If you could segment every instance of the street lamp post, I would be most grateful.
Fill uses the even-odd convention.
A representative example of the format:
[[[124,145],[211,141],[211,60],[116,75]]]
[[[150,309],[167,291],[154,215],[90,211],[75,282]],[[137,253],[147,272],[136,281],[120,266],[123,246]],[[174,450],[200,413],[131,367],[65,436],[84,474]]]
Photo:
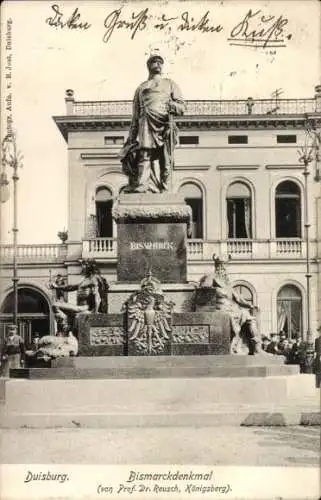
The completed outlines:
[[[3,168],[10,166],[13,170],[12,178],[13,182],[13,225],[12,229],[13,235],[13,278],[12,276],[14,298],[13,317],[13,324],[18,326],[18,283],[19,279],[18,276],[17,253],[17,237],[18,229],[17,216],[18,212],[17,201],[17,184],[19,179],[18,172],[18,168],[22,167],[22,153],[17,149],[16,138],[14,134],[10,133],[5,138],[2,143],[2,162]],[[1,184],[2,193],[1,197],[3,201],[7,201],[9,194],[4,194],[8,183],[6,179],[5,173],[3,170],[2,175],[4,180]]]
[[[310,227],[309,218],[309,174],[310,176],[309,166],[313,159],[313,150],[315,145],[312,143],[308,144],[308,137],[314,132],[306,118],[306,139],[305,144],[299,151],[299,160],[304,166],[303,174],[304,178],[304,198],[305,220],[304,226],[305,230],[304,234],[305,238],[306,254],[306,314],[307,320],[306,341],[306,345],[304,361],[304,373],[313,373],[314,347],[313,336],[311,328],[311,278],[312,276],[310,268],[310,235],[309,231]]]
[[[18,285],[19,277],[18,279],[17,258],[17,238],[18,234],[17,219],[17,184],[19,179],[18,174],[18,163],[14,161],[13,168],[13,173],[12,177],[13,183],[13,201],[14,205],[13,214],[13,229],[12,227],[13,235],[13,275],[12,282],[13,280],[14,298],[14,306],[13,323],[18,327]],[[16,143],[14,143],[14,148],[16,151]]]
[[[308,176],[310,175],[309,168],[309,163],[308,158],[304,158],[304,169],[303,173],[304,177],[305,197],[305,225],[304,223],[305,231],[306,255],[306,271],[305,278],[306,276],[307,316],[307,330],[306,343],[307,341],[304,364],[304,369],[305,373],[312,373],[313,371],[314,348],[313,337],[311,327],[311,282],[310,259],[310,247],[309,230],[310,228],[308,207],[309,199],[309,195]]]

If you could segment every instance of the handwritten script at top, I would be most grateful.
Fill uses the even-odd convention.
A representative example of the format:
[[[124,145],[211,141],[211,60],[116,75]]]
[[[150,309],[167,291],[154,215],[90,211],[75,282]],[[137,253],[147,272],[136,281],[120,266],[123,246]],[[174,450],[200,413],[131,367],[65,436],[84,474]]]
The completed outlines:
[[[264,48],[271,47],[277,48],[282,47],[286,47],[286,40],[290,40],[292,38],[292,34],[286,34],[284,28],[288,23],[288,19],[283,17],[282,15],[277,18],[274,16],[264,15],[261,10],[254,12],[250,9],[245,16],[231,31],[228,40],[231,45],[243,46],[262,47]]]
[[[169,34],[175,32],[193,32],[201,34],[212,33],[219,33],[225,31],[229,33],[227,39],[230,45],[257,48],[275,48],[286,47],[286,42],[292,38],[292,34],[287,32],[288,18],[282,16],[267,15],[260,10],[254,11],[250,8],[243,17],[230,29],[226,29],[218,22],[214,22],[211,18],[209,10],[196,17],[187,10],[174,17],[169,17],[164,13],[157,16],[151,13],[149,8],[134,11],[128,16],[124,15],[123,6],[108,13],[103,21],[104,31],[102,39],[105,43],[109,42],[116,31],[120,30],[125,31],[130,35],[130,39],[134,39],[138,33],[148,29],[152,29]],[[45,21],[48,25],[57,29],[62,29],[66,28],[72,30],[85,31],[91,28],[91,24],[82,18],[82,15],[78,7],[68,16],[64,14],[58,4],[51,5],[52,14]]]
[[[53,4],[51,7],[53,14],[47,18],[45,22],[52,27],[59,28],[63,28],[67,27],[68,29],[77,30],[87,30],[92,26],[87,22],[81,20],[81,14],[78,8],[74,9],[73,13],[66,19],[64,15],[57,4]]]
[[[211,24],[209,20],[209,10],[197,20],[190,16],[188,11],[183,12],[181,16],[173,17],[167,17],[163,13],[156,22],[150,23],[153,17],[154,16],[149,15],[149,9],[146,8],[138,13],[132,13],[131,18],[127,20],[121,17],[122,11],[121,8],[111,12],[105,19],[104,26],[106,29],[103,39],[104,42],[108,42],[112,35],[115,29],[125,29],[131,32],[131,39],[133,39],[138,31],[142,31],[147,28],[149,22],[155,30],[163,30],[167,29],[170,33],[174,22],[178,31],[197,31],[202,33],[213,32],[219,32],[223,30],[223,26]]]

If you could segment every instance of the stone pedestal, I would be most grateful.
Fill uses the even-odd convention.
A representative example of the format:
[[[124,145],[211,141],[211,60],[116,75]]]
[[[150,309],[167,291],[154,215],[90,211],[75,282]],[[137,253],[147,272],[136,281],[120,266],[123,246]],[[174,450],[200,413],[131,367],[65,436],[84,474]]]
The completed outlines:
[[[18,428],[25,427],[35,428],[62,427],[84,427],[101,428],[124,427],[202,426],[227,425],[305,425],[309,420],[320,426],[320,410],[318,390],[314,386],[314,375],[300,375],[296,366],[285,365],[273,355],[270,359],[254,356],[222,356],[107,357],[84,357],[68,358],[69,364],[56,360],[50,369],[30,369],[25,381],[2,379],[2,393],[4,401],[1,406],[0,427]]]
[[[138,283],[151,271],[154,276],[163,283],[185,283],[187,274],[186,263],[186,244],[187,228],[191,215],[191,208],[185,204],[183,197],[178,194],[167,193],[155,194],[146,193],[142,194],[131,193],[121,195],[118,202],[113,211],[113,215],[117,225],[118,246],[117,273],[117,282],[128,283]]]
[[[78,331],[79,356],[124,356],[126,353],[126,345],[124,331],[124,314],[79,314]]]
[[[217,305],[216,290],[213,288],[204,288],[195,290],[194,310],[198,312],[207,312],[212,311],[212,312],[217,310]]]
[[[228,314],[217,311],[213,312],[198,313],[192,312],[182,314],[178,313],[174,313],[173,318],[173,327],[171,339],[171,351],[172,355],[214,355],[229,354],[230,350],[230,322]]]
[[[178,313],[189,312],[193,311],[193,300],[195,288],[194,284],[184,283],[186,284],[178,283],[169,283],[161,285],[165,298],[175,303],[174,311]],[[124,305],[132,293],[137,291],[140,287],[139,283],[134,284],[130,283],[118,283],[111,283],[108,292],[108,312],[112,314],[117,314],[124,311]]]
[[[213,355],[230,354],[230,327],[228,315],[221,312],[195,313],[191,312],[179,313],[175,312],[167,321],[171,328],[163,348],[148,355],[166,355],[170,356],[199,355]],[[146,355],[145,351],[138,348],[136,343],[129,340],[133,333],[129,331],[128,321],[125,312],[121,314],[81,314],[79,318],[79,329],[78,336],[80,356],[137,356]],[[147,339],[141,338],[142,343]]]

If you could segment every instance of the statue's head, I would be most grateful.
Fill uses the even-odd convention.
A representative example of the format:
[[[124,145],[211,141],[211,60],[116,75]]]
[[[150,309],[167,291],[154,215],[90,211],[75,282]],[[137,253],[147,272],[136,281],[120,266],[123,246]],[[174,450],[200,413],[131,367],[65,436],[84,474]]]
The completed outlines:
[[[225,266],[225,262],[218,256],[215,255],[217,254],[213,254],[212,259],[213,257],[215,276],[227,284],[229,280],[228,274]]]
[[[13,324],[12,324],[8,326],[7,336],[9,337],[17,334],[18,333],[18,329],[17,325]]]
[[[87,277],[94,276],[92,275],[100,274],[99,269],[95,260],[93,259],[82,260],[82,274]]]
[[[147,67],[149,71],[150,74],[161,74],[164,62],[163,58],[159,55],[158,54],[154,54],[149,57],[147,61]]]
[[[62,275],[61,274],[57,274],[56,277],[55,282],[56,280],[56,284],[60,285],[64,285],[66,282],[66,278]]]

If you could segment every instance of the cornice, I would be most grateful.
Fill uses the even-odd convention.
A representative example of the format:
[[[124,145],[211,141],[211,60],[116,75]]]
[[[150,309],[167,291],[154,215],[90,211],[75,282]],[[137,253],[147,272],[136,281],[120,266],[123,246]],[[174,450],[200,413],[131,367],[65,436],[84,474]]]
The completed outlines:
[[[179,165],[174,164],[174,170],[181,170],[185,171],[190,170],[196,171],[194,170],[201,171],[206,171],[210,169],[210,165],[199,165],[195,164],[193,165],[189,165],[177,164]]]
[[[100,159],[98,160],[107,159],[113,159],[118,158],[119,153],[116,151],[117,152],[91,153],[81,153],[80,157],[84,160],[95,160]]]
[[[249,115],[238,116],[234,115],[228,116],[186,116],[177,120],[176,123],[180,131],[232,130],[281,129],[303,129],[306,122],[305,115],[257,115],[253,116]],[[67,143],[68,141],[68,133],[72,132],[93,131],[124,131],[128,130],[132,118],[128,116],[119,117],[113,116],[69,116],[54,116],[53,118],[56,124]],[[321,114],[309,117],[310,122],[317,128],[321,127]]]
[[[259,165],[244,165],[240,164],[238,165],[229,165],[225,164],[227,165],[217,165],[216,169],[219,170],[255,170],[259,169]]]
[[[295,169],[300,170],[304,168],[304,165],[300,164],[267,164],[265,167],[265,169],[270,170],[283,170],[288,169],[293,170]]]

